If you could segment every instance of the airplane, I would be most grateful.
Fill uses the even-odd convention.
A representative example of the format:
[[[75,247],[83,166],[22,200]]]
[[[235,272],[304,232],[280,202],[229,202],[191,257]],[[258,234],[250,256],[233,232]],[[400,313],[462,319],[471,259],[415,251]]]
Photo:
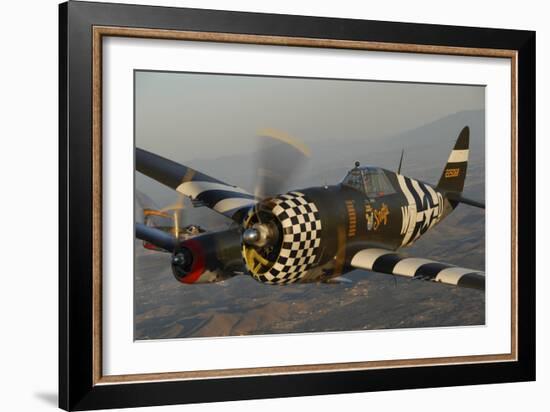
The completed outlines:
[[[433,185],[401,174],[403,151],[397,172],[374,166],[361,166],[358,161],[339,184],[305,188],[281,194],[250,193],[240,188],[142,149],[136,148],[136,170],[192,199],[193,204],[207,207],[232,220],[234,225],[225,230],[203,233],[181,240],[164,231],[136,223],[136,237],[172,254],[171,265],[175,278],[185,284],[219,282],[243,273],[264,284],[273,285],[318,282],[328,283],[348,272],[357,269],[479,290],[485,290],[485,272],[423,258],[405,256],[397,251],[411,245],[445,218],[461,203],[484,209],[485,204],[462,196],[467,171],[470,133],[468,125],[460,132],[437,184]]]
[[[181,225],[180,221],[182,213],[185,208],[183,198],[181,195],[177,202],[161,209],[151,206],[141,207],[143,220],[143,225],[155,228],[162,231],[170,233],[177,241],[182,241],[207,231],[204,228],[196,224]],[[161,248],[156,245],[143,240],[143,248],[155,251],[165,251]],[[141,192],[141,197],[144,197]]]

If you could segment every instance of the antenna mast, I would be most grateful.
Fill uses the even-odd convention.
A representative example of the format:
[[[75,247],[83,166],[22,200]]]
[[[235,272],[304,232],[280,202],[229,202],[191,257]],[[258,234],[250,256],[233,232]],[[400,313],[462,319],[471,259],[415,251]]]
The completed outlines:
[[[404,155],[404,149],[402,149],[401,157],[400,160],[397,172],[397,174],[401,174],[402,163]]]

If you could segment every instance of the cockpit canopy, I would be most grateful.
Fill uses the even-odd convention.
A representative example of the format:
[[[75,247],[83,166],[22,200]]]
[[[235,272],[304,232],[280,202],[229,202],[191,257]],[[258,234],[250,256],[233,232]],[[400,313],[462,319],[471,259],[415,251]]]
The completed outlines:
[[[363,167],[356,167],[350,171],[344,179],[342,184],[366,194],[369,197],[374,198],[384,196],[395,193],[395,191],[391,183],[382,168],[367,166]]]

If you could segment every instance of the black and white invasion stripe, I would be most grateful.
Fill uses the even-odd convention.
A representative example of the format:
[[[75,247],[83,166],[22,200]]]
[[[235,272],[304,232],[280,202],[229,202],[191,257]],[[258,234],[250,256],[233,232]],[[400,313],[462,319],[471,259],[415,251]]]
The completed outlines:
[[[255,197],[241,188],[226,183],[191,168],[142,149],[136,148],[135,156],[136,170],[161,183],[183,194],[228,217],[232,218],[238,210],[256,203]]]
[[[401,231],[400,233],[403,237],[401,245],[402,247],[411,245],[416,240],[424,233],[440,221],[443,215],[443,198],[441,194],[428,184],[401,175],[397,175],[397,179],[401,190],[405,196],[407,201],[407,205],[401,207],[402,221]]]
[[[223,183],[204,181],[199,180],[195,181],[189,181],[181,183],[176,189],[179,193],[184,194],[194,200],[201,202],[206,206],[220,213],[230,217],[238,210],[255,204],[256,200],[253,195],[240,188]]]
[[[485,276],[483,272],[459,267],[452,265],[422,258],[406,257],[400,255],[392,251],[376,248],[371,248],[360,251],[352,258],[351,263],[352,267],[416,279],[437,282],[462,287],[485,290]]]

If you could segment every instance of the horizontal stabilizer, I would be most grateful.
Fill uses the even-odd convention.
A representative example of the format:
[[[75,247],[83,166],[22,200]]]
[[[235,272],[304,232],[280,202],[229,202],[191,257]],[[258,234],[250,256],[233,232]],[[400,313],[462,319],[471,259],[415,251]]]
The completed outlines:
[[[463,196],[459,193],[453,192],[451,192],[446,194],[446,196],[449,200],[461,203],[480,208],[485,209],[485,204],[471,199],[469,199]]]

